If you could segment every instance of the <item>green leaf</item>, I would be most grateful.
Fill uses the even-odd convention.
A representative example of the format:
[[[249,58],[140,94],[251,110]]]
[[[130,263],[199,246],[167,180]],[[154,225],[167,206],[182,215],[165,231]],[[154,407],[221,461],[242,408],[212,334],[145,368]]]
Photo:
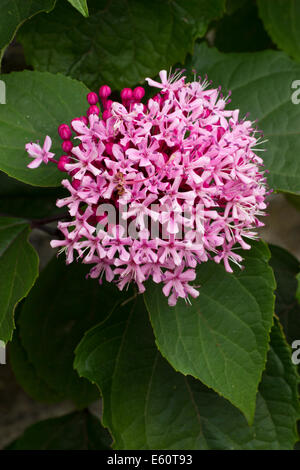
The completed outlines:
[[[34,0],[29,2],[22,0],[3,0],[1,3],[1,11],[0,44],[0,64],[5,49],[9,44],[11,42],[20,26],[28,19],[41,12],[49,12],[54,8],[56,0]]]
[[[34,249],[28,242],[29,227],[24,220],[4,217],[0,217],[0,222],[0,340],[7,342],[11,340],[14,327],[14,311],[18,302],[26,296],[32,287],[38,275],[38,257]]]
[[[25,184],[15,179],[9,177],[4,173],[0,171],[0,213],[8,216],[30,218],[30,219],[47,217],[65,212],[65,208],[56,208],[56,200],[65,196],[65,192],[64,188],[40,188]]]
[[[300,305],[300,272],[296,277],[298,284],[297,292],[296,293],[296,297]]]
[[[186,375],[194,376],[226,398],[244,413],[249,422],[253,420],[257,390],[265,364],[274,307],[274,297],[273,292],[275,285],[273,274],[268,264],[269,250],[263,243],[256,243],[249,252],[245,252],[244,270],[236,269],[234,274],[226,273],[224,267],[213,262],[203,263],[198,267],[195,285],[199,286],[200,294],[189,307],[181,298],[175,307],[169,307],[166,299],[161,290],[161,286],[153,284],[145,291],[145,301],[151,320],[159,350],[175,369]]]
[[[300,306],[297,300],[296,296],[298,285],[296,276],[300,270],[300,263],[294,256],[282,248],[274,245],[270,245],[271,255],[270,264],[273,269],[277,285],[277,288],[275,292],[276,297],[275,310],[280,320],[283,327],[289,343],[290,345],[296,339],[300,339]]]
[[[215,32],[214,45],[219,50],[223,52],[249,52],[267,49],[272,46],[272,42],[265,30],[261,20],[258,16],[258,11],[256,3],[251,0],[246,0],[242,2],[238,0],[238,2],[231,2],[229,6],[227,3],[227,14],[215,25]]]
[[[19,38],[24,48],[26,59],[35,69],[55,72],[59,71],[84,81],[89,86],[95,89],[105,82],[115,89],[133,85],[149,76],[154,76],[162,69],[166,69],[178,62],[183,63],[188,52],[192,52],[195,39],[204,35],[211,20],[221,16],[225,8],[223,0],[216,0],[212,3],[205,0],[152,0],[115,0],[111,3],[104,0],[89,0],[90,18],[84,19],[66,2],[59,2],[53,14],[40,16],[39,21],[33,20],[21,30]]]
[[[271,188],[288,192],[300,193],[300,106],[293,104],[291,95],[296,91],[291,88],[292,82],[300,78],[300,65],[289,59],[284,53],[273,51],[266,51],[254,53],[228,54],[223,54],[214,49],[210,49],[203,45],[196,45],[194,56],[187,63],[187,68],[194,68],[202,74],[207,73],[209,79],[213,80],[215,86],[222,85],[226,92],[232,89],[230,108],[240,108],[242,118],[248,111],[252,120],[258,119],[258,127],[263,130],[267,141],[263,146],[268,150],[264,153],[258,152],[264,159],[266,168],[270,170],[268,181]]]
[[[109,428],[114,440],[114,449],[183,449],[292,449],[296,439],[296,421],[299,415],[299,407],[297,397],[297,376],[290,359],[291,352],[286,343],[277,324],[273,327],[266,371],[263,375],[258,394],[254,424],[250,427],[241,413],[227,401],[198,381],[174,371],[157,350],[144,306],[139,296],[136,303],[131,302],[120,308],[116,308],[108,319],[87,333],[76,350],[75,366],[81,375],[98,384],[103,396],[103,425]]]
[[[295,257],[281,247],[270,245],[270,249],[272,255],[270,263],[274,271],[277,285],[275,310],[279,318],[282,325],[289,344],[293,347],[295,354],[295,360],[299,361],[300,355],[298,354],[300,337],[300,312],[299,293],[300,263]],[[298,368],[300,372],[300,366]]]
[[[85,332],[100,321],[104,320],[114,306],[124,297],[113,284],[107,284],[100,286],[96,280],[86,280],[85,277],[88,271],[88,267],[80,263],[67,266],[62,256],[61,258],[51,260],[47,267],[43,270],[36,284],[21,309],[19,321],[19,334],[28,359],[33,366],[37,374],[48,386],[66,399],[72,399],[78,407],[84,407],[99,396],[97,388],[91,385],[87,380],[81,379],[73,368],[74,350]]]
[[[239,9],[244,7],[248,0],[226,0],[226,12],[228,15],[232,15],[234,13]]]
[[[28,428],[23,435],[6,448],[9,450],[108,450],[110,445],[111,440],[107,432],[102,427],[98,419],[87,411],[75,412],[61,417],[48,419],[35,424]]]
[[[70,4],[80,12],[83,16],[87,18],[89,15],[88,7],[87,5],[87,1],[85,0],[68,0]]]
[[[11,366],[17,381],[24,391],[35,400],[48,403],[55,403],[63,400],[63,395],[58,394],[55,390],[51,389],[45,381],[38,376],[33,364],[30,363],[28,356],[22,344],[17,320],[17,326],[14,332],[13,338],[9,348],[9,357]]]
[[[259,14],[264,23],[266,29],[276,44],[288,54],[298,60],[300,60],[300,3],[294,0],[278,0],[271,2],[267,0],[258,0]]]
[[[0,170],[21,181],[37,186],[58,186],[64,177],[55,164],[41,165],[37,170],[27,169],[27,165],[31,160],[24,149],[27,142],[40,140],[42,144],[48,134],[53,140],[53,150],[59,157],[63,153],[60,147],[61,141],[57,132],[58,125],[64,122],[68,122],[75,117],[82,115],[87,107],[85,97],[89,90],[81,83],[58,74],[41,73],[28,71],[24,71],[0,76],[5,81],[7,94],[5,105],[0,105]]]

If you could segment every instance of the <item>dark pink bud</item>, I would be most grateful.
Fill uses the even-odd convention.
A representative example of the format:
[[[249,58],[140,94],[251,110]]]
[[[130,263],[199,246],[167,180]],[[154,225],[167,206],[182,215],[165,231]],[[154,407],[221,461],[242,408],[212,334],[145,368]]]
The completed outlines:
[[[131,89],[129,88],[125,88],[121,91],[120,95],[123,102],[126,102],[132,99],[133,95],[133,93]]]
[[[88,121],[89,122],[87,117],[83,115],[83,116],[80,117],[80,120],[86,125],[88,125]]]
[[[108,110],[104,110],[102,116],[102,118],[105,122],[110,116],[111,118],[111,112]]]
[[[145,91],[143,87],[140,86],[136,87],[133,91],[133,96],[135,99],[135,100],[139,101],[144,97],[145,93]]]
[[[99,115],[100,110],[99,110],[98,106],[94,105],[92,105],[88,108],[87,112],[87,116],[89,116],[93,114],[95,114]]]
[[[60,137],[64,140],[68,140],[72,137],[72,133],[71,130],[67,124],[61,124],[58,128],[58,132]]]
[[[114,144],[111,142],[109,142],[105,144],[105,149],[107,154],[111,156],[113,155],[112,152],[112,148]]]
[[[71,185],[72,183],[73,188],[76,190],[78,190],[79,186],[80,188],[81,182],[81,181],[77,179],[73,179]]]
[[[73,146],[72,142],[69,140],[65,140],[62,144],[62,148],[65,153],[67,153],[71,152],[71,151],[73,147]]]
[[[105,100],[109,95],[110,97],[111,92],[111,88],[107,85],[102,85],[104,86],[101,86],[99,90],[99,94],[100,98],[104,98]]]
[[[70,158],[66,155],[62,155],[64,156],[61,156],[58,162],[57,166],[60,171],[64,172],[68,171],[65,169],[65,165],[68,163],[70,163]]]
[[[94,92],[89,92],[87,96],[87,100],[90,105],[95,105],[98,101],[98,95]]]
[[[107,100],[105,104],[105,108],[106,110],[110,110],[113,103],[113,101],[111,100]]]
[[[217,132],[217,140],[219,141],[225,133],[226,132],[224,128],[222,127],[218,127]]]

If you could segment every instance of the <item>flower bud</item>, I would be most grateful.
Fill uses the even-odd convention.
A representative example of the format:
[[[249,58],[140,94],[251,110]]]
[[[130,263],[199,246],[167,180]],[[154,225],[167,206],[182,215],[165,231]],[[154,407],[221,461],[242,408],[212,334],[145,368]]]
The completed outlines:
[[[70,162],[70,160],[69,156],[65,155],[62,155],[59,160],[57,166],[59,171],[66,172],[65,165]]]
[[[139,101],[144,97],[145,93],[145,91],[143,87],[139,86],[137,87],[133,90],[133,96],[135,100]]]
[[[100,98],[104,98],[105,100],[109,95],[110,97],[111,92],[111,88],[107,85],[102,85],[104,86],[101,86],[99,90],[99,94]]]
[[[132,99],[133,95],[133,93],[131,89],[129,88],[125,88],[121,91],[120,95],[122,100],[122,102],[127,102]]]
[[[62,148],[65,153],[67,153],[71,152],[71,151],[73,147],[73,146],[72,142],[69,140],[65,140],[62,144]]]
[[[110,116],[111,118],[111,112],[108,110],[104,110],[102,116],[102,118],[105,122]]]
[[[72,137],[72,133],[70,127],[66,124],[61,124],[58,128],[58,132],[60,137],[64,140],[68,140]]]
[[[96,105],[96,104],[98,101],[98,95],[94,92],[89,92],[87,96],[87,100],[90,105]]]
[[[90,116],[91,114],[95,114],[99,115],[100,110],[99,110],[98,106],[94,105],[92,105],[88,108],[87,112],[87,116]]]

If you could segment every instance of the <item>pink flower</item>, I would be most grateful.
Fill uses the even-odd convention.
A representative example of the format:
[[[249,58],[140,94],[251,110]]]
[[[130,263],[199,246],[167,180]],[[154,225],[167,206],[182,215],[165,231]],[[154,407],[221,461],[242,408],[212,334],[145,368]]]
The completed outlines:
[[[51,149],[52,141],[50,137],[46,136],[44,143],[43,148],[39,145],[35,143],[29,143],[25,145],[25,148],[30,157],[34,159],[32,162],[27,165],[27,167],[33,169],[39,167],[43,161],[46,165],[50,159],[51,161],[55,154],[48,151]]]
[[[120,291],[134,282],[141,294],[145,289],[145,282],[149,279],[163,284],[162,290],[171,307],[180,299],[190,302],[189,297],[196,298],[200,293],[193,283],[196,278],[196,266],[209,260],[224,264],[226,271],[232,272],[232,262],[241,267],[242,257],[236,250],[251,249],[248,240],[257,238],[256,228],[262,225],[259,218],[265,211],[266,182],[261,158],[256,155],[260,141],[251,121],[239,119],[239,110],[226,110],[227,98],[220,97],[220,89],[209,89],[207,81],[186,82],[179,72],[168,77],[166,71],[160,71],[160,82],[147,78],[148,84],[159,89],[159,93],[145,104],[140,101],[144,95],[143,88],[121,90],[121,102],[108,100],[112,90],[104,84],[98,93],[102,104],[102,117],[91,111],[98,101],[96,93],[89,94],[87,116],[73,119],[70,128],[66,123],[59,127],[59,135],[63,139],[66,155],[61,157],[59,168],[70,176],[61,183],[70,194],[57,202],[58,207],[66,206],[71,219],[58,225],[64,240],[52,240],[51,245],[66,253],[67,263],[71,263],[75,257],[92,266],[89,277],[116,283]],[[53,160],[50,151],[51,139],[47,136],[42,150],[37,144],[26,144],[26,150],[34,160],[29,166],[36,167],[43,161]]]

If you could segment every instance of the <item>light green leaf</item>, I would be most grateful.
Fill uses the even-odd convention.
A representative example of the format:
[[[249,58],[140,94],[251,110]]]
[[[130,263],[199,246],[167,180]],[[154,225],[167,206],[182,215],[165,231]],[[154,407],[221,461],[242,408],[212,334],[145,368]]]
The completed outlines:
[[[68,0],[70,4],[80,12],[84,17],[88,17],[89,15],[88,7],[87,5],[87,1],[85,0]]]
[[[72,119],[83,114],[87,107],[85,96],[89,90],[81,83],[58,74],[25,71],[0,76],[6,85],[6,104],[0,106],[0,170],[21,181],[37,186],[58,186],[63,178],[63,175],[54,164],[42,165],[37,169],[33,170],[26,167],[31,160],[24,149],[27,142],[40,140],[42,145],[46,134],[52,138],[54,152],[60,157],[62,153],[61,146],[61,140],[58,135],[57,128],[63,122],[68,123]]]
[[[155,345],[153,334],[141,298],[136,302],[127,303],[123,308],[116,308],[108,319],[87,333],[76,350],[75,366],[81,375],[96,383],[100,387],[103,397],[103,425],[109,428],[114,440],[114,449],[163,449],[179,449],[183,450],[200,449],[292,449],[297,439],[296,430],[296,421],[299,416],[299,407],[297,395],[297,378],[295,369],[290,360],[291,352],[286,343],[277,324],[273,327],[266,371],[264,373],[257,397],[254,425],[249,426],[243,415],[227,401],[195,379],[183,375],[175,371],[160,354]]]
[[[114,89],[137,84],[137,82],[144,81],[145,77],[156,75],[161,69],[168,68],[177,62],[183,63],[188,52],[192,52],[195,39],[204,35],[211,20],[220,17],[225,9],[224,0],[216,0],[212,3],[205,0],[152,0],[115,0],[111,3],[104,0],[89,0],[90,18],[84,19],[66,2],[59,2],[53,14],[40,16],[39,21],[33,20],[20,31],[19,39],[23,45],[27,61],[38,70],[55,72],[59,71],[84,81],[90,87],[96,89],[106,81]]]
[[[62,256],[58,259],[54,258],[42,272],[35,286],[21,308],[19,322],[19,333],[24,350],[38,377],[44,381],[48,386],[58,394],[66,399],[72,399],[80,409],[98,398],[98,390],[86,380],[80,379],[73,367],[74,349],[86,331],[99,322],[105,319],[113,307],[119,303],[124,296],[113,284],[106,284],[102,286],[95,280],[86,280],[85,277],[88,271],[88,267],[80,263],[67,266]]]
[[[34,0],[30,1],[18,0],[2,0],[1,5],[0,34],[0,64],[5,49],[13,39],[18,29],[24,22],[38,13],[51,11],[55,7],[56,0]]]
[[[107,432],[102,428],[98,419],[87,411],[75,412],[61,417],[48,419],[37,423],[28,428],[23,435],[6,448],[9,450],[108,450],[110,445],[111,440]]]
[[[0,340],[7,342],[12,339],[12,335],[14,327],[14,311],[18,302],[26,296],[32,287],[38,275],[38,257],[34,249],[28,242],[29,226],[24,220],[4,217],[0,217],[0,222]]]
[[[257,389],[265,364],[274,309],[274,297],[273,292],[275,285],[273,274],[268,264],[269,250],[263,243],[256,243],[249,252],[243,252],[245,270],[236,269],[234,274],[226,273],[224,267],[213,262],[202,263],[198,268],[195,284],[199,286],[200,296],[189,306],[181,298],[175,307],[169,307],[159,285],[152,284],[145,292],[145,302],[149,312],[159,350],[175,369],[186,375],[194,376],[226,398],[244,413],[249,422],[253,421]]]
[[[268,180],[271,189],[300,194],[300,106],[292,103],[292,94],[299,91],[292,88],[292,83],[300,78],[300,65],[289,59],[284,53],[273,51],[266,51],[254,53],[228,54],[223,54],[204,45],[197,45],[192,59],[188,61],[187,68],[194,68],[202,74],[206,73],[216,87],[221,85],[226,95],[228,90],[232,90],[231,102],[229,108],[239,108],[241,118],[249,111],[251,120],[258,119],[258,127],[263,130],[265,136],[268,141],[260,147],[268,150],[264,153],[259,151],[259,155],[263,157],[266,167],[270,172]]]
[[[258,0],[259,13],[266,29],[273,40],[278,46],[288,54],[298,60],[300,60],[300,3],[296,0],[278,0],[270,2],[269,0]]]

